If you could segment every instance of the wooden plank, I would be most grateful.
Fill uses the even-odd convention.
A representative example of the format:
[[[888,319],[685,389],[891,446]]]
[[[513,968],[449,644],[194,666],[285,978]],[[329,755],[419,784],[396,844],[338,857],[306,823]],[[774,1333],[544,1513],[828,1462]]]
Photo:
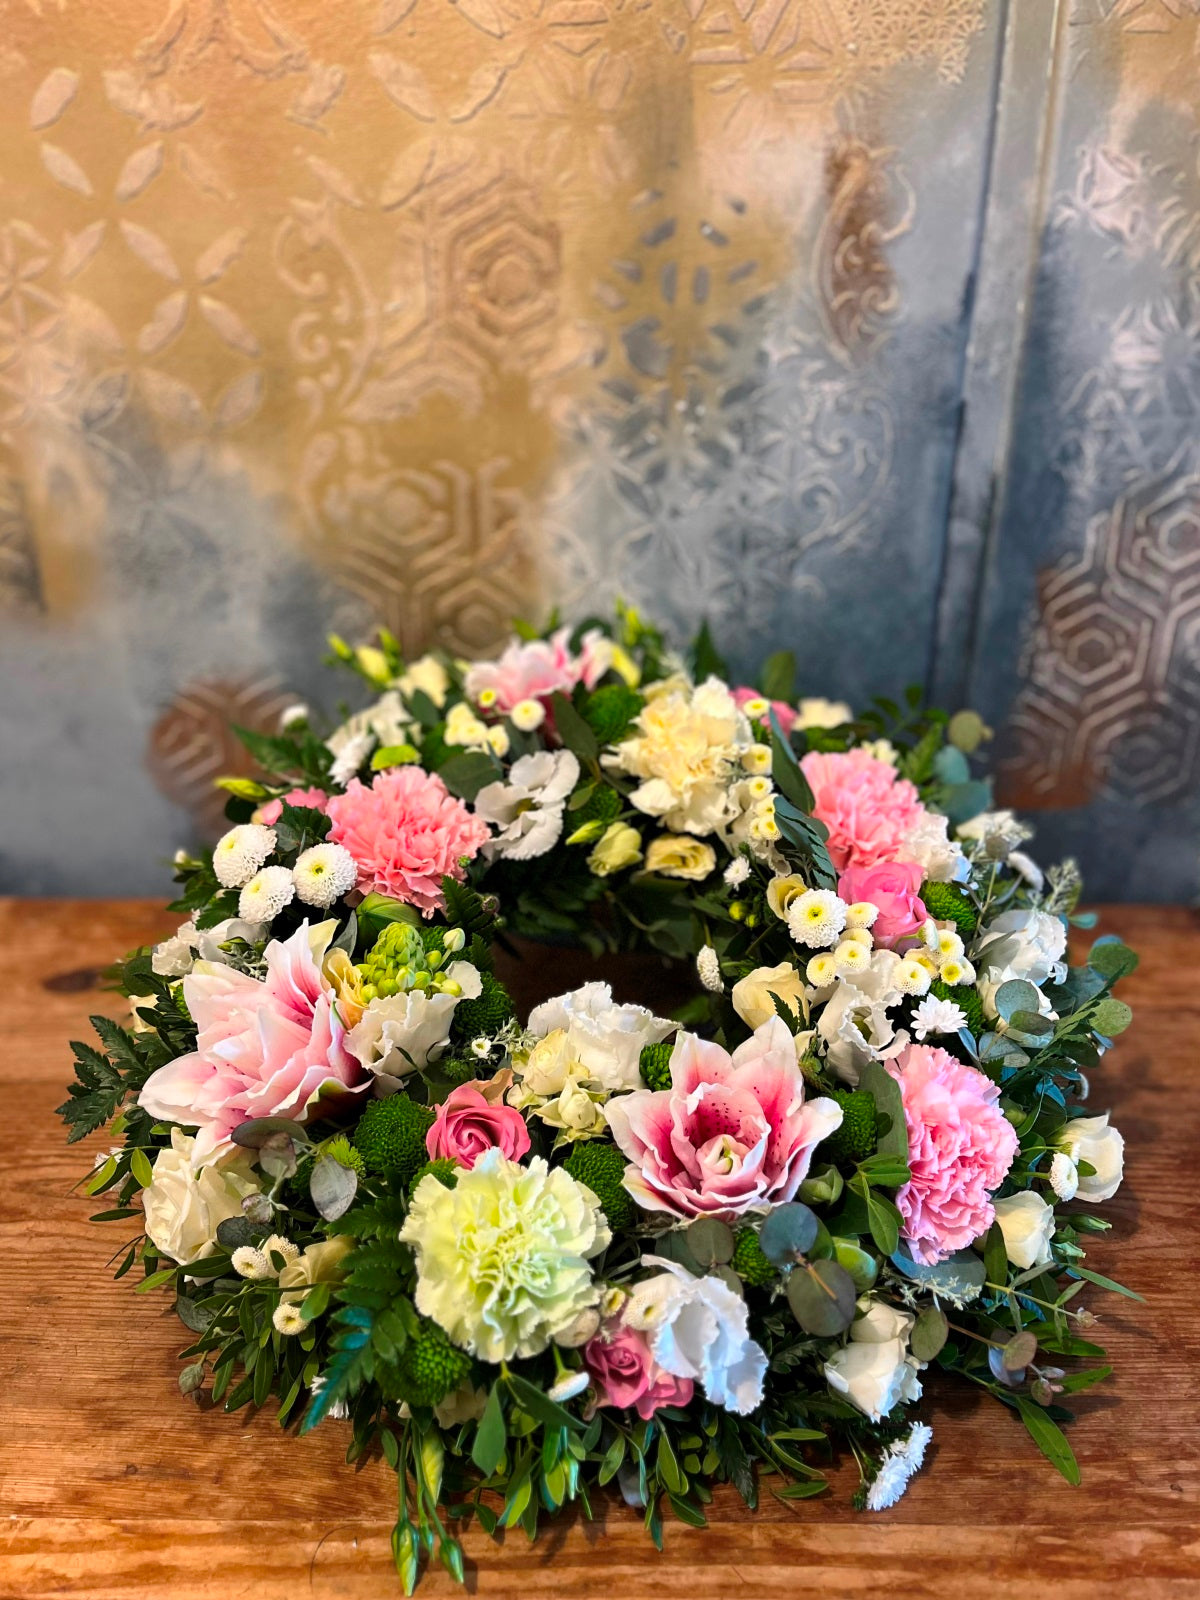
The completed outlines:
[[[0,1597],[85,1596],[90,1600],[260,1600],[396,1594],[387,1549],[395,1480],[377,1460],[357,1471],[344,1465],[345,1430],[333,1423],[302,1441],[283,1435],[270,1418],[205,1411],[178,1397],[175,1356],[187,1339],[171,1313],[111,1280],[107,1260],[126,1234],[87,1222],[91,1203],[71,1191],[102,1139],[68,1148],[54,1113],[69,1073],[68,1038],[84,1036],[89,1012],[120,1013],[120,999],[97,988],[97,972],[125,948],[161,935],[173,922],[150,902],[7,902],[0,902],[0,960],[10,979],[0,1011],[0,1306],[0,1502],[8,1516],[0,1537]],[[1125,1583],[1136,1600],[1200,1594],[1200,1331],[1189,1290],[1200,1268],[1193,1187],[1200,1128],[1200,1083],[1194,1042],[1200,1035],[1200,924],[1183,907],[1106,910],[1101,929],[1121,933],[1142,952],[1143,966],[1121,991],[1135,1008],[1136,1023],[1092,1081],[1096,1109],[1111,1105],[1127,1140],[1127,1184],[1107,1209],[1114,1231],[1096,1242],[1093,1264],[1147,1294],[1145,1307],[1088,1292],[1117,1373],[1116,1381],[1080,1398],[1073,1437],[1084,1484],[1072,1490],[1039,1458],[1020,1427],[991,1404],[931,1382],[922,1411],[936,1431],[930,1463],[896,1509],[861,1517],[848,1507],[855,1474],[843,1465],[830,1498],[785,1506],[771,1498],[751,1517],[732,1493],[718,1493],[707,1531],[668,1524],[665,1555],[656,1556],[634,1514],[605,1499],[600,1527],[568,1517],[531,1549],[521,1534],[496,1547],[476,1529],[466,1535],[470,1584],[481,1596],[594,1596],[612,1600],[685,1593],[697,1600],[732,1594],[779,1597],[1022,1595],[1053,1592],[1057,1600],[1091,1600],[1105,1584]],[[527,1000],[553,983],[546,954],[523,982]],[[421,1592],[448,1596],[454,1586],[434,1573]]]

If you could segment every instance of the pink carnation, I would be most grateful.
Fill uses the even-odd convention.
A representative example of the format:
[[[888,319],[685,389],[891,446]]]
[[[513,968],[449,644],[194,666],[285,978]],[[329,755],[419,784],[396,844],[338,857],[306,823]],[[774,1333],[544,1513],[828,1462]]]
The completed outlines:
[[[903,1234],[915,1259],[933,1265],[988,1231],[995,1216],[991,1195],[1005,1179],[1018,1149],[1017,1133],[998,1107],[999,1089],[990,1079],[939,1048],[913,1044],[884,1065],[900,1083],[908,1132],[910,1180],[897,1192],[896,1203],[904,1220]]]
[[[583,1351],[584,1362],[592,1376],[599,1396],[599,1404],[624,1409],[635,1408],[642,1420],[649,1420],[660,1407],[667,1405],[686,1406],[693,1398],[694,1384],[692,1379],[675,1377],[658,1366],[643,1335],[617,1321],[589,1341]]]
[[[296,807],[302,807],[326,812],[329,796],[324,790],[313,788],[296,788],[281,797],[274,798],[264,803],[255,810],[253,817],[254,822],[271,827],[281,816],[284,803]]]
[[[569,649],[570,628],[563,627],[546,640],[514,641],[507,646],[497,661],[474,663],[465,676],[465,687],[468,697],[477,703],[481,694],[488,689],[495,692],[494,709],[503,716],[524,699],[548,700],[557,690],[569,697],[576,684],[583,682],[590,690],[611,664],[611,645],[597,629],[589,632],[582,641],[580,653],[574,656]]]
[[[224,965],[190,973],[183,980],[184,999],[198,1030],[197,1049],[150,1074],[137,1101],[153,1118],[199,1128],[193,1155],[197,1161],[229,1145],[231,1132],[247,1120],[279,1115],[302,1123],[333,1100],[366,1087],[371,1080],[345,1046],[345,1032],[320,969],[321,949],[313,950],[307,922],[285,942],[273,941],[265,949],[266,976],[262,981]]]
[[[524,1120],[519,1111],[501,1104],[491,1104],[475,1084],[458,1085],[438,1108],[435,1119],[426,1136],[426,1146],[430,1159],[448,1158],[469,1169],[474,1167],[476,1160],[490,1148],[498,1148],[510,1159],[518,1161],[529,1152],[531,1142]]]
[[[834,866],[840,873],[852,866],[868,867],[902,858],[906,835],[927,816],[912,782],[899,778],[893,766],[858,749],[847,752],[808,752],[799,763],[814,794],[814,813],[829,829],[828,849]]]
[[[876,944],[893,949],[902,939],[918,932],[927,919],[926,909],[917,892],[924,878],[924,869],[915,862],[897,861],[868,867],[851,866],[840,876],[837,893],[846,903],[870,902],[879,909],[871,930]]]
[[[640,1206],[690,1219],[699,1216],[729,1217],[792,1200],[807,1172],[814,1147],[842,1122],[842,1109],[828,1097],[806,1101],[792,1035],[779,1017],[771,1017],[730,1056],[721,1046],[681,1032],[671,1055],[671,1088],[660,1092],[640,1091],[610,1099],[606,1112],[614,1140],[633,1165],[626,1171],[625,1186]]]
[[[786,736],[790,733],[797,719],[797,711],[785,702],[775,700],[770,702],[770,711],[774,712],[782,732]],[[739,708],[743,708],[749,701],[763,698],[759,690],[748,686],[740,686],[732,690],[734,699]]]
[[[464,876],[461,860],[473,858],[490,834],[486,824],[450,795],[441,779],[416,766],[404,766],[380,772],[369,787],[352,778],[344,795],[331,796],[327,811],[333,822],[328,839],[345,847],[358,865],[357,887],[365,893],[374,892],[417,906],[427,917],[442,908],[441,878],[446,875],[459,880]]]

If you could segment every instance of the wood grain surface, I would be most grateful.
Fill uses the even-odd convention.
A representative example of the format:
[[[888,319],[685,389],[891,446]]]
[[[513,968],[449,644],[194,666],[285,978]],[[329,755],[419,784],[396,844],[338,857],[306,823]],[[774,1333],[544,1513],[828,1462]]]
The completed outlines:
[[[751,1516],[731,1492],[718,1492],[706,1531],[668,1521],[665,1554],[656,1556],[635,1514],[607,1499],[596,1524],[565,1517],[531,1548],[519,1532],[497,1547],[476,1528],[466,1535],[469,1591],[486,1597],[657,1598],[881,1596],[1094,1599],[1120,1587],[1129,1600],[1200,1596],[1200,1319],[1197,1311],[1200,1223],[1196,1192],[1200,1129],[1200,923],[1184,908],[1121,908],[1104,911],[1100,930],[1120,933],[1142,953],[1142,968],[1120,991],[1135,1008],[1135,1023],[1092,1081],[1095,1109],[1111,1106],[1127,1140],[1127,1183],[1106,1211],[1115,1228],[1096,1243],[1091,1263],[1145,1293],[1145,1307],[1089,1291],[1117,1377],[1077,1401],[1079,1421],[1071,1433],[1084,1484],[1072,1490],[1044,1463],[1018,1424],[992,1402],[929,1382],[920,1412],[935,1428],[929,1462],[898,1507],[881,1515],[856,1515],[847,1504],[854,1476],[842,1469],[828,1497],[785,1506],[771,1497]],[[125,949],[162,935],[174,921],[149,902],[0,902],[0,1084],[0,1506],[0,1597],[69,1596],[100,1600],[328,1600],[399,1595],[387,1552],[395,1479],[379,1461],[347,1468],[344,1431],[330,1423],[302,1441],[281,1432],[270,1417],[207,1411],[178,1396],[176,1355],[188,1338],[166,1306],[111,1281],[108,1260],[128,1230],[88,1223],[93,1204],[72,1190],[101,1140],[68,1148],[53,1109],[64,1097],[71,1037],[85,1037],[89,1012],[121,1013],[119,998],[99,988],[100,969]],[[542,952],[522,981],[527,993],[565,987],[553,954]],[[419,1591],[433,1597],[458,1592],[437,1572]]]

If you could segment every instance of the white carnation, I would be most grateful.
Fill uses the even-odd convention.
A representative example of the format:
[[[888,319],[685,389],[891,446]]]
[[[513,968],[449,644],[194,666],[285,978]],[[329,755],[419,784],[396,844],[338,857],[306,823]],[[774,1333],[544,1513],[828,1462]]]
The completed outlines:
[[[247,823],[236,826],[225,833],[213,850],[213,869],[219,883],[226,888],[241,888],[251,880],[275,849],[276,835],[273,829],[259,824]]]

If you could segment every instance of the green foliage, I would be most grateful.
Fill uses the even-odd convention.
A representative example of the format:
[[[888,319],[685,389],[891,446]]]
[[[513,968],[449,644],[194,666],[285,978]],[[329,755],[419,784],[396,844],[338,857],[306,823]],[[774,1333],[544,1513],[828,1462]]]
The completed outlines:
[[[354,1132],[353,1139],[370,1175],[383,1177],[399,1187],[405,1187],[427,1159],[425,1137],[434,1120],[434,1112],[411,1099],[407,1094],[400,1092],[383,1099],[369,1102]]]
[[[622,808],[623,802],[619,793],[607,783],[600,782],[592,785],[586,792],[586,799],[568,812],[567,821],[568,831],[572,832],[588,823],[597,822],[606,825],[616,819]]]
[[[601,746],[614,743],[621,739],[640,711],[644,702],[641,695],[624,683],[614,683],[601,686],[590,696],[584,709],[584,716]]]
[[[778,1275],[778,1270],[762,1251],[757,1234],[753,1228],[746,1227],[739,1230],[735,1236],[735,1247],[731,1264],[733,1269],[742,1280],[753,1287],[764,1287],[775,1281]]]
[[[491,973],[482,973],[481,978],[481,992],[477,999],[462,1000],[455,1009],[453,1021],[454,1032],[459,1038],[468,1039],[481,1035],[492,1036],[515,1016],[512,1000],[504,986]]]
[[[636,1215],[636,1206],[622,1183],[626,1167],[625,1157],[614,1145],[598,1140],[577,1141],[563,1166],[573,1178],[593,1190],[615,1236],[632,1224]]]
[[[922,885],[920,896],[930,917],[939,922],[952,922],[964,938],[971,936],[978,925],[978,914],[968,895],[954,884],[928,881]]]
[[[454,1188],[457,1181],[457,1176],[460,1169],[451,1158],[436,1158],[426,1162],[416,1170],[410,1182],[410,1193],[415,1190],[424,1177],[433,1176],[447,1188]]]
[[[407,1338],[394,1363],[393,1374],[398,1395],[411,1405],[435,1406],[462,1383],[472,1370],[471,1357],[451,1343],[441,1328],[430,1319],[422,1317],[417,1331]]]
[[[861,1090],[846,1091],[833,1089],[828,1094],[843,1108],[843,1123],[820,1145],[822,1155],[839,1162],[858,1163],[872,1154],[876,1148],[876,1108],[871,1094]]]
[[[437,1076],[455,1086],[470,1082],[479,1077],[481,1067],[486,1066],[478,1059],[468,1054],[452,1056],[440,1059],[436,1065]]]
[[[674,1042],[669,1040],[643,1046],[640,1054],[639,1063],[641,1076],[647,1087],[652,1090],[662,1090],[669,1089],[671,1085],[670,1062],[674,1047]]]

